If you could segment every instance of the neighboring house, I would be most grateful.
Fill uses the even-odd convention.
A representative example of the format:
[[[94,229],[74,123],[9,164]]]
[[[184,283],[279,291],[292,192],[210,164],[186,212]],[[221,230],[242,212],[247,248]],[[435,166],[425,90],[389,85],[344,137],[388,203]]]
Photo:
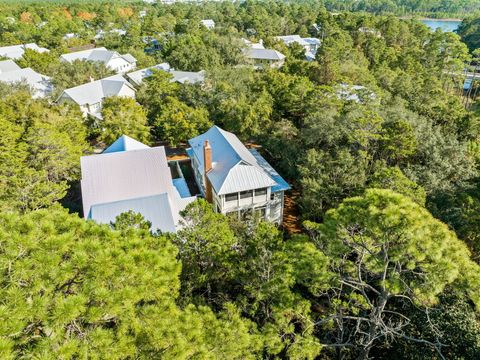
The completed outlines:
[[[51,94],[53,87],[49,77],[38,73],[30,68],[20,68],[16,63],[11,60],[6,60],[4,61],[0,61],[0,82],[11,84],[23,83],[27,85],[32,89],[32,98],[42,98]]]
[[[201,20],[201,24],[207,28],[208,29],[213,29],[215,28],[215,24],[214,20],[210,19],[203,19],[205,20]]]
[[[48,52],[50,51],[46,48],[40,47],[34,43],[28,43],[30,44],[26,44],[16,45],[10,46],[0,47],[0,56],[3,57],[14,60],[20,59],[23,55],[26,49],[30,49],[41,53]]]
[[[264,44],[263,46],[263,41],[261,38],[258,43],[254,43],[247,39],[242,38],[243,41],[248,48],[253,49],[265,49]]]
[[[281,225],[283,216],[284,192],[291,188],[284,180],[255,149],[247,149],[234,134],[223,130],[216,125],[203,134],[188,141],[191,147],[186,151],[191,159],[195,178],[201,192],[209,202],[213,204],[215,211],[225,214],[236,214],[239,218],[243,218],[254,213],[267,220]]]
[[[82,113],[84,116],[91,115],[101,120],[101,112],[104,99],[113,96],[117,96],[135,98],[135,90],[131,84],[121,75],[115,75],[106,78],[91,82],[68,89],[64,90],[58,99],[56,103],[71,102],[78,104]]]
[[[363,86],[359,85],[351,85],[342,83],[337,86],[336,92],[337,98],[348,101],[352,101],[358,103],[363,103],[366,101],[375,100],[377,97],[375,93]]]
[[[76,60],[100,62],[104,63],[106,67],[120,74],[122,74],[134,70],[136,66],[136,59],[130,54],[126,54],[122,55],[115,51],[110,51],[103,47],[100,47],[61,55],[60,60],[68,62],[72,62]]]
[[[378,38],[381,38],[382,36],[381,32],[373,28],[364,27],[360,27],[358,30],[358,32],[363,33],[367,35],[371,35]]]
[[[195,84],[196,83],[202,83],[205,78],[205,71],[195,72],[191,72],[177,71],[172,69],[168,63],[163,63],[151,67],[139,70],[126,74],[126,76],[133,85],[138,86],[142,84],[144,79],[152,75],[152,70],[156,69],[165,71],[171,74],[173,77],[171,81],[174,82]]]
[[[127,32],[126,30],[120,29],[113,29],[108,31],[100,30],[98,31],[94,37],[95,40],[99,40],[103,38],[108,34],[116,34],[120,36],[125,36]]]
[[[284,55],[276,50],[272,49],[264,49],[250,48],[245,50],[245,55],[246,59],[256,68],[264,68],[268,67],[277,68],[283,66],[285,59],[285,55]]]
[[[190,196],[184,179],[179,191],[177,187],[178,179],[172,180],[171,172],[168,165],[164,147],[150,147],[127,136],[123,135],[101,154],[81,157],[81,186],[84,217],[103,224],[109,224],[115,221],[116,217],[122,213],[132,211],[142,214],[145,219],[152,223],[151,231],[174,232],[181,227],[181,217],[179,213],[190,203],[195,200],[196,196]]]
[[[314,60],[317,51],[320,45],[320,40],[316,38],[303,38],[298,35],[289,35],[285,36],[279,36],[275,37],[275,38],[284,42],[288,47],[293,43],[297,43],[305,49],[305,55],[307,60],[310,61]]]
[[[62,39],[64,40],[68,40],[76,38],[78,38],[78,34],[74,33],[68,33],[64,35]]]

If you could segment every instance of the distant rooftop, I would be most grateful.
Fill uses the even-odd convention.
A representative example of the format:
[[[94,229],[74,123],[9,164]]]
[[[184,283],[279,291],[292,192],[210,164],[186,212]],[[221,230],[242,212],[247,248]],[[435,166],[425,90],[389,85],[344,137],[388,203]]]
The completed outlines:
[[[26,49],[30,49],[41,53],[48,52],[49,52],[49,50],[45,48],[41,47],[34,43],[27,43],[29,44],[24,44],[8,46],[0,47],[0,56],[15,60],[20,59],[23,55]]]

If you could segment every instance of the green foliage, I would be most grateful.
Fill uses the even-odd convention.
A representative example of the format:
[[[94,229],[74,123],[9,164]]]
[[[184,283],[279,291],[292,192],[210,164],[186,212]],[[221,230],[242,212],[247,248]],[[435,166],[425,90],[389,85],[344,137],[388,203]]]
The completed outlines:
[[[93,132],[98,132],[98,139],[106,144],[110,144],[119,137],[125,134],[141,142],[148,143],[150,139],[150,129],[147,124],[146,112],[141,106],[136,103],[135,99],[122,97],[109,97],[104,100],[102,107],[102,118],[97,125],[99,130]]]
[[[331,260],[331,264],[337,277],[337,286],[332,288],[333,314],[331,318],[336,320],[331,326],[337,326],[337,341],[341,342],[345,336],[356,339],[355,343],[361,358],[367,358],[374,341],[390,336],[406,339],[416,336],[404,332],[400,324],[408,320],[409,313],[396,303],[411,302],[419,309],[424,309],[438,304],[439,297],[448,285],[468,295],[478,308],[479,294],[478,267],[471,259],[467,248],[446,225],[433,218],[429,212],[411,200],[390,190],[368,189],[363,196],[346,199],[338,208],[328,211],[322,224],[306,223],[307,228],[312,232],[318,245]]]
[[[22,211],[50,206],[54,202],[63,198],[68,188],[67,182],[78,180],[80,175],[79,158],[89,147],[86,141],[86,131],[79,114],[66,108],[50,106],[40,101],[31,100],[29,94],[19,91],[6,96],[0,102],[0,121],[3,129],[0,168],[0,208],[7,210],[17,209]]]
[[[111,223],[112,227],[116,230],[125,231],[129,229],[140,229],[148,231],[151,227],[151,221],[145,220],[142,214],[134,212],[132,209],[128,211],[120,214],[121,215],[116,216],[115,221]]]
[[[398,167],[387,167],[380,165],[376,171],[373,174],[368,185],[369,187],[374,188],[389,189],[410,198],[418,204],[425,207],[426,199],[426,194],[424,189],[406,177]]]
[[[202,108],[193,108],[172,97],[167,97],[163,105],[161,113],[155,118],[152,124],[154,133],[157,138],[168,141],[173,146],[180,144],[196,136],[210,128],[212,124],[208,117],[208,112]]]
[[[55,98],[60,95],[63,90],[69,88],[84,84],[94,80],[98,80],[114,74],[114,72],[106,67],[103,63],[98,62],[76,60],[72,62],[59,62],[57,66],[53,66],[44,74],[51,75],[53,84],[55,89],[55,94],[52,96]]]
[[[185,226],[175,237],[174,243],[179,247],[179,255],[183,265],[181,280],[181,296],[184,302],[206,303],[220,308],[227,302],[232,302],[249,318],[257,323],[266,340],[266,349],[269,354],[287,353],[290,358],[316,358],[322,346],[314,336],[309,302],[296,291],[296,286],[301,286],[309,289],[314,293],[327,289],[331,275],[326,269],[329,260],[307,239],[300,237],[294,241],[287,243],[283,241],[277,229],[271,224],[252,219],[246,224],[213,212],[211,205],[202,199],[188,206],[184,213]]]
[[[462,39],[467,45],[471,51],[480,48],[480,18],[475,16],[471,16],[464,20],[460,25],[458,29],[458,32]]]
[[[5,270],[0,278],[2,303],[0,334],[2,358],[34,357],[65,358],[89,356],[118,359],[133,357],[145,358],[160,357],[184,359],[191,358],[212,358],[253,359],[262,347],[262,342],[252,323],[241,318],[234,306],[228,304],[218,318],[206,307],[187,306],[183,311],[174,304],[179,288],[178,277],[181,267],[175,256],[177,251],[165,237],[151,237],[147,231],[112,231],[107,227],[86,221],[57,208],[22,215],[0,215],[0,265]]]

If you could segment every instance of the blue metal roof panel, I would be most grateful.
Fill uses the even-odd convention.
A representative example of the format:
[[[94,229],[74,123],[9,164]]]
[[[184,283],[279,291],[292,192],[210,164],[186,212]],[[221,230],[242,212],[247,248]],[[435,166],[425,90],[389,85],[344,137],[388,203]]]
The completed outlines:
[[[271,192],[285,191],[291,189],[290,185],[281,177],[278,173],[260,154],[256,149],[248,149],[256,159],[258,164],[276,183],[276,185],[272,186]]]
[[[178,192],[181,198],[187,198],[192,196],[190,193],[188,186],[184,178],[177,178],[172,180],[173,184]]]

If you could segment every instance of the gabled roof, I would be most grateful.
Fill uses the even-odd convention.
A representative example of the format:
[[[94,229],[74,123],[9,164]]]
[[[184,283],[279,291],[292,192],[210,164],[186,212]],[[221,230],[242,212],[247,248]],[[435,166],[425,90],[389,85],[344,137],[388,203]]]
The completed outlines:
[[[102,152],[103,154],[110,153],[125,151],[144,149],[148,148],[150,147],[128,136],[124,135],[123,135],[119,138],[112,144],[106,149]]]
[[[282,41],[286,44],[288,45],[292,43],[297,43],[302,46],[305,46],[309,44],[303,39],[303,38],[298,35],[288,35],[284,36],[276,36],[275,38]]]
[[[64,91],[60,97],[61,99],[65,95],[80,105],[97,103],[106,97],[114,96],[118,95],[124,86],[126,86],[134,90],[133,88],[123,76],[119,75],[114,75],[109,77],[88,83],[64,90]]]
[[[3,60],[5,61],[0,61],[0,74],[5,73],[11,71],[18,70],[22,69],[12,60]]]
[[[116,151],[110,147],[110,151],[97,155],[85,156],[81,158],[81,166],[82,178],[81,182],[84,217],[103,223],[110,223],[121,213],[130,210],[141,213],[148,220],[152,222],[154,230],[174,231],[178,228],[180,220],[179,212],[184,209],[187,204],[195,200],[195,197],[182,198],[173,183],[170,170],[167,161],[164,147],[155,147],[151,148],[143,144],[142,148],[137,143],[133,143],[125,137],[123,141],[127,140],[125,150]],[[133,144],[134,149],[128,147]]]
[[[21,68],[12,71],[4,72],[0,73],[0,82],[3,82],[11,84],[22,82],[24,82],[32,88],[34,92],[33,95],[34,98],[41,97],[45,96],[52,91],[52,84],[49,77],[43,75],[36,72],[30,68],[26,68],[22,69]]]
[[[261,49],[251,48],[246,50],[246,54],[247,58],[262,60],[281,60],[285,59],[285,55],[273,49]]]
[[[234,134],[223,130],[216,126],[214,126],[206,132],[188,141],[192,149],[190,152],[197,158],[199,165],[199,172],[203,174],[204,164],[203,147],[206,140],[208,140],[212,149],[212,158],[213,168],[206,174],[216,193],[220,195],[228,193],[244,191],[259,188],[276,186],[277,184],[267,172],[259,164],[256,157],[248,150]]]
[[[192,84],[199,83],[203,82],[205,79],[205,71],[193,72],[171,70],[170,73],[173,77],[173,81],[184,84],[184,83],[188,83]]]
[[[247,39],[243,38],[242,39],[243,41],[245,45],[246,45],[250,48],[255,49],[265,49],[264,45],[263,44],[263,40],[260,40],[259,43],[254,43]]]
[[[205,71],[194,72],[178,71],[171,69],[169,63],[162,63],[151,67],[131,72],[126,75],[134,84],[138,86],[142,84],[144,79],[152,75],[154,69],[161,70],[165,71],[169,73],[173,76],[172,81],[180,83],[189,83],[194,84],[199,82],[203,82],[205,78]]]
[[[61,59],[66,60],[64,61],[72,62],[76,60],[93,61],[103,62],[103,63],[107,64],[111,59],[121,57],[126,61],[130,63],[136,62],[136,59],[132,55],[128,54],[120,55],[118,52],[109,50],[104,47],[90,49],[69,53],[61,55]]]
[[[34,43],[30,43],[26,44],[14,45],[10,46],[0,47],[0,56],[7,57],[7,58],[15,60],[20,58],[23,56],[25,49],[29,49],[34,50],[41,53],[45,52],[49,52],[49,50],[45,48],[41,47]]]
[[[131,210],[142,215],[144,218],[152,223],[152,228],[156,230],[159,229],[164,232],[176,232],[175,221],[167,192],[155,195],[117,201],[101,204],[94,204],[91,208],[88,218],[94,220],[99,223],[108,224],[115,222],[116,217],[122,213],[127,212]]]
[[[162,63],[150,67],[134,71],[127,74],[125,75],[130,79],[137,85],[141,85],[143,81],[143,79],[148,77],[152,75],[154,69],[167,71],[170,69],[170,65],[167,63]]]

